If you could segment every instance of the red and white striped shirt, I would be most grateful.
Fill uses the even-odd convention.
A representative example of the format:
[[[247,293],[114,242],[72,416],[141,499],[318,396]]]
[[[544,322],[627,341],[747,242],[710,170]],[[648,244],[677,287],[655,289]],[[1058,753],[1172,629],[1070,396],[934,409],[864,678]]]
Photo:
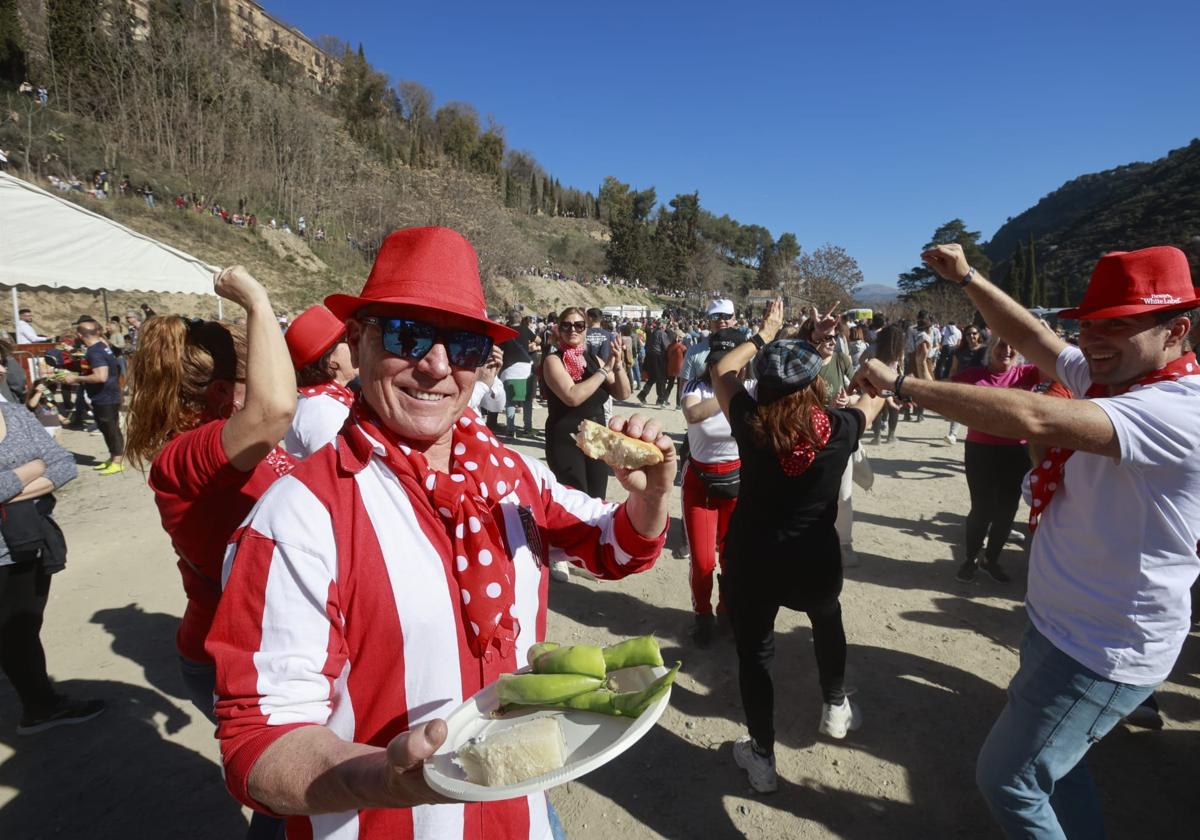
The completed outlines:
[[[257,808],[246,787],[253,764],[272,742],[297,726],[324,725],[348,741],[382,746],[414,725],[447,714],[501,674],[523,667],[528,646],[545,638],[548,568],[530,551],[519,508],[528,507],[551,559],[568,559],[600,577],[614,579],[649,568],[659,554],[666,534],[650,540],[635,531],[624,508],[560,485],[542,463],[508,450],[520,462],[522,480],[498,505],[515,584],[515,614],[521,625],[514,654],[485,662],[471,654],[465,635],[449,537],[425,495],[409,494],[383,460],[383,446],[350,423],[330,446],[318,451],[268,491],[235,536],[225,559],[223,595],[206,647],[217,663],[218,729],[228,788],[241,802]],[[288,818],[288,838],[465,838],[550,838],[545,796],[540,794],[501,802],[423,806]]]

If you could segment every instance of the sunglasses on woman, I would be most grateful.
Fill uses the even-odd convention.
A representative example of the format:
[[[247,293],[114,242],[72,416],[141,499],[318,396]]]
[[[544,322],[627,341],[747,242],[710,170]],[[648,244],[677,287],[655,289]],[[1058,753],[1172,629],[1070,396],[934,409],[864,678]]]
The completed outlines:
[[[483,364],[492,352],[493,340],[489,336],[472,331],[442,329],[426,322],[396,317],[371,316],[358,319],[362,324],[376,326],[380,329],[383,349],[396,356],[416,361],[423,359],[438,342],[444,345],[450,365],[462,369],[474,369]]]
[[[559,325],[559,330],[563,332],[584,332],[587,326],[585,321],[578,321],[574,322],[561,322]]]

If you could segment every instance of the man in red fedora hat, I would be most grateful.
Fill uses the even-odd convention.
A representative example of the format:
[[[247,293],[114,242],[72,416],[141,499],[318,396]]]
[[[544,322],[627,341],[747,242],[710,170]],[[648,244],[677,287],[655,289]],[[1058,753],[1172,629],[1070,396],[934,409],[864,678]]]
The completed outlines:
[[[1080,306],[1059,314],[1081,321],[1079,347],[1069,346],[969,265],[959,245],[941,245],[923,253],[922,259],[942,277],[960,285],[994,331],[1044,372],[1084,399],[1067,400],[1016,390],[907,379],[878,362],[864,363],[856,378],[867,390],[909,397],[949,418],[994,435],[1030,441],[1046,453],[1029,475],[1031,545],[1026,602],[1029,623],[1006,705],[977,758],[977,781],[998,822],[1010,838],[1101,837],[1104,824],[1084,757],[1090,747],[1149,696],[1170,673],[1190,628],[1190,588],[1200,570],[1196,549],[1200,534],[1200,369],[1189,342],[1200,304],[1185,255],[1171,246],[1110,253],[1100,259]]]
[[[296,459],[303,459],[333,440],[345,421],[355,397],[348,386],[358,376],[346,340],[346,324],[324,306],[318,304],[306,310],[291,323],[284,336],[296,374],[299,393],[296,412],[283,442],[283,448]]]
[[[443,227],[400,230],[386,237],[361,295],[332,295],[325,304],[344,323],[362,389],[340,434],[272,488],[243,526],[226,562],[226,586],[207,646],[218,665],[216,714],[227,783],[240,802],[288,817],[288,834],[317,838],[547,838],[555,835],[548,803],[541,795],[488,803],[445,802],[426,787],[420,766],[447,738],[446,715],[499,677],[525,665],[528,648],[545,637],[549,562],[565,558],[601,577],[618,578],[650,568],[662,548],[676,463],[673,444],[655,423],[641,416],[613,419],[610,427],[659,446],[665,459],[661,465],[616,473],[630,494],[625,504],[610,504],[559,484],[544,465],[504,446],[467,405],[480,363],[515,332],[486,318],[475,250],[461,235]]]

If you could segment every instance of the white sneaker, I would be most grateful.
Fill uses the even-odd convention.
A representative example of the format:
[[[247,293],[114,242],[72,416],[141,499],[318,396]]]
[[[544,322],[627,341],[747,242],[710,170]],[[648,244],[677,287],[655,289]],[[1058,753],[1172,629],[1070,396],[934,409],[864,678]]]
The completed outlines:
[[[681,546],[677,549],[674,552],[675,557],[681,559],[690,559],[690,550],[688,542],[685,540]]]
[[[751,736],[745,735],[738,738],[733,744],[733,755],[737,765],[747,771],[751,787],[758,793],[774,793],[778,787],[775,759],[773,755],[765,757],[759,754],[754,748]]]
[[[857,730],[861,725],[861,714],[857,706],[851,703],[848,698],[844,698],[840,706],[836,706],[827,703],[823,704],[823,712],[819,727],[819,733],[826,734],[835,739],[844,739],[850,730]]]
[[[947,434],[943,439],[949,444],[953,444],[957,443],[957,439],[956,435],[952,434]]]
[[[569,581],[570,577],[570,565],[568,561],[562,560],[551,562],[551,568],[550,575],[552,580],[563,582]]]
[[[1025,541],[1025,535],[1020,531],[1013,529],[1009,533],[1008,541],[1019,544],[1023,544]]]

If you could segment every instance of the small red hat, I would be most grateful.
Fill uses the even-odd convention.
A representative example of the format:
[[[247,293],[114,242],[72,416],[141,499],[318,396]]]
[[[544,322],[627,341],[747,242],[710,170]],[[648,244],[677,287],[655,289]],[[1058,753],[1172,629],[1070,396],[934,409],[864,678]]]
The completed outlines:
[[[298,370],[318,359],[344,336],[346,329],[344,321],[339,319],[326,307],[318,304],[311,307],[295,318],[286,331],[284,336],[294,368]]]
[[[472,323],[477,330],[492,337],[497,344],[516,337],[516,331],[488,319],[480,278],[476,251],[462,235],[446,227],[421,227],[395,231],[385,238],[360,296],[338,294],[327,297],[323,303],[340,319],[348,319],[359,309],[372,303],[399,306],[416,314],[452,314]]]
[[[1191,308],[1200,305],[1200,290],[1194,287],[1186,255],[1176,247],[1157,246],[1129,252],[1113,251],[1101,257],[1093,273],[1081,304],[1077,307],[1060,311],[1058,318],[1083,319],[1116,318],[1156,311]]]

